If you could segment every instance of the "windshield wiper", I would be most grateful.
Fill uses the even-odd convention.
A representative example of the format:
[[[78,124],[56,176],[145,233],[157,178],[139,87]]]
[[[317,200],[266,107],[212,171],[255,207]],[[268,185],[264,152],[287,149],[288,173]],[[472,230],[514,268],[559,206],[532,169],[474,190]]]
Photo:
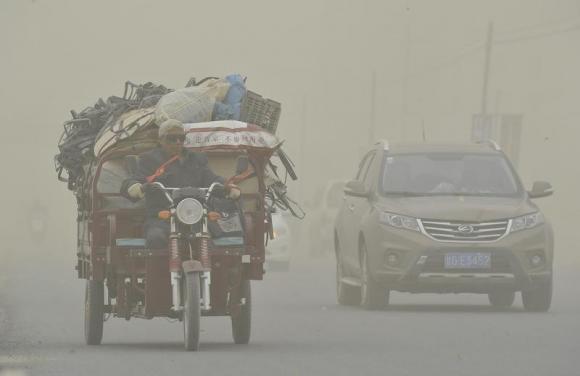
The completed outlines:
[[[401,191],[394,191],[392,192],[384,192],[385,195],[394,195],[408,197],[419,197],[428,196],[431,194],[427,193],[420,193]]]
[[[398,191],[394,191],[390,192],[383,192],[384,195],[388,195],[408,197],[420,197],[443,196],[454,196],[481,197],[512,197],[513,194],[485,193],[461,192],[424,192],[420,193],[416,192]]]
[[[512,195],[513,194],[488,193],[483,193],[463,192],[432,192],[434,193],[429,193],[425,195],[434,196],[447,196],[458,197],[462,196],[467,197],[511,197]]]

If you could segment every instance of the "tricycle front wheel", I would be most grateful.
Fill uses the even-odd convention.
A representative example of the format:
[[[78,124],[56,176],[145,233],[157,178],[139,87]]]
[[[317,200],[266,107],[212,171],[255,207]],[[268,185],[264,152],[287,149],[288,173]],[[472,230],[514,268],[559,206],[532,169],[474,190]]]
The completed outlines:
[[[104,319],[104,285],[102,281],[87,280],[85,294],[85,314],[84,321],[85,341],[87,345],[100,345],[102,340]]]
[[[231,316],[232,328],[233,337],[235,344],[248,344],[250,339],[251,331],[251,286],[249,280],[243,280],[241,283],[241,296],[243,300],[240,309],[236,314]]]
[[[185,285],[183,290],[185,299],[184,304],[183,320],[184,326],[184,339],[185,349],[188,351],[197,351],[199,348],[200,320],[201,316],[200,297],[200,276],[198,272],[193,272],[189,273],[185,273]]]

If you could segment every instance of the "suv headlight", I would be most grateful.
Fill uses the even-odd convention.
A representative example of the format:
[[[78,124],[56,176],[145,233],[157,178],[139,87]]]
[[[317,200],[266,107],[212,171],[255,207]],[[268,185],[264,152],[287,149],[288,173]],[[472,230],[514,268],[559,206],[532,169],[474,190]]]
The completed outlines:
[[[535,213],[529,214],[524,216],[513,218],[511,225],[510,232],[514,232],[522,230],[529,229],[533,228],[545,222],[542,214],[539,212]]]
[[[176,215],[179,221],[183,223],[188,225],[192,225],[200,221],[203,215],[203,207],[201,203],[197,200],[192,198],[186,198],[179,202],[176,208]]]
[[[380,212],[380,222],[387,225],[397,228],[401,228],[420,232],[419,221],[415,218],[400,215],[386,212]]]

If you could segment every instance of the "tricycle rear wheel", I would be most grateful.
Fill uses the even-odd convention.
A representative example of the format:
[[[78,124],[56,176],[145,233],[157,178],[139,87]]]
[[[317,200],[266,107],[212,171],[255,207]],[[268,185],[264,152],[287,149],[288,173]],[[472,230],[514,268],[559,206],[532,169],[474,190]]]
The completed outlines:
[[[184,326],[184,343],[186,351],[197,351],[199,348],[200,320],[201,316],[200,297],[200,273],[196,272],[192,272],[190,273],[185,273],[185,285],[183,290],[185,299],[184,304],[183,320]]]
[[[104,318],[104,285],[102,281],[87,280],[85,294],[85,315],[84,319],[85,341],[87,345],[100,345],[102,341]]]
[[[241,297],[244,299],[239,311],[236,315],[231,315],[232,329],[233,337],[235,344],[248,344],[251,336],[251,286],[249,280],[242,280],[241,285]]]

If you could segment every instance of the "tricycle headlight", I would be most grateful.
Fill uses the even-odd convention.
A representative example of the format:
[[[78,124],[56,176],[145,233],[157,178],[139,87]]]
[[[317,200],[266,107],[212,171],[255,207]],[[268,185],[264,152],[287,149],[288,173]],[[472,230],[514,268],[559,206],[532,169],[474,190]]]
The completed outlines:
[[[203,213],[203,207],[201,203],[197,200],[192,198],[186,198],[179,202],[176,208],[176,215],[179,221],[183,223],[188,225],[192,225],[198,222],[202,219]]]
[[[542,214],[539,212],[534,213],[512,219],[512,223],[511,225],[510,232],[514,232],[522,230],[529,229],[533,228],[545,222]]]
[[[415,218],[400,215],[386,212],[380,212],[380,222],[387,225],[397,228],[401,228],[416,231],[420,231],[418,220]]]

